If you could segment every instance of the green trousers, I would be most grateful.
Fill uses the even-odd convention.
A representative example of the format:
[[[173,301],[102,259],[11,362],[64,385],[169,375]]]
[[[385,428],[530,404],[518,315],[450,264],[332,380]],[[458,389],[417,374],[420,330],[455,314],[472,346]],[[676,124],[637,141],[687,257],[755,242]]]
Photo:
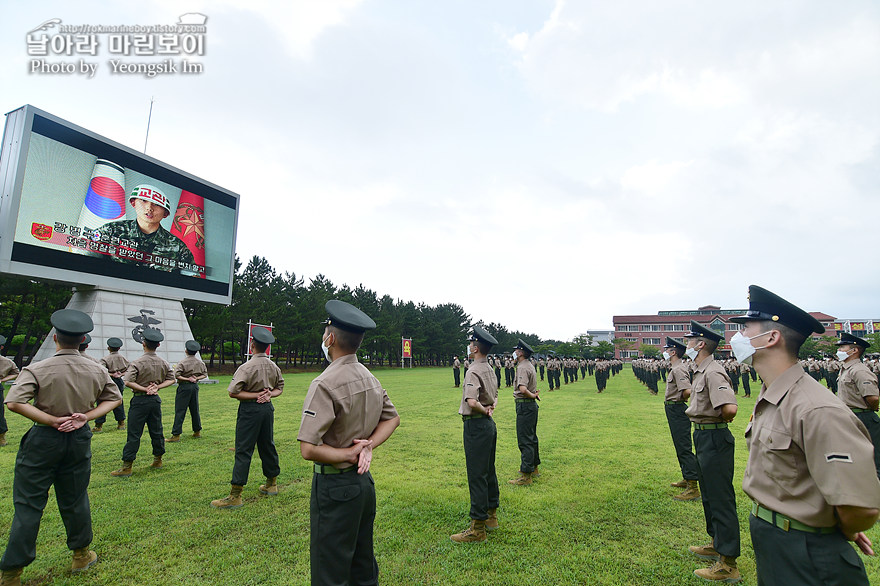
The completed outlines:
[[[16,460],[13,487],[13,499],[14,511],[7,548],[0,560],[0,570],[11,570],[29,565],[36,558],[36,544],[41,518],[48,499],[50,487],[54,486],[57,505],[67,533],[67,547],[72,550],[88,546],[93,538],[90,509],[87,489],[90,481],[91,465],[91,454],[90,445],[92,434],[87,425],[66,434],[48,426],[33,426],[22,438]]]

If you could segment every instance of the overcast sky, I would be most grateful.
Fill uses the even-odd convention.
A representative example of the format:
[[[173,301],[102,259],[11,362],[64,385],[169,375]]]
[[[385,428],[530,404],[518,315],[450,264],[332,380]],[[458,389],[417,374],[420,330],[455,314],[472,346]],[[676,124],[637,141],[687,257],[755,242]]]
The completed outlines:
[[[525,1],[253,0],[23,3],[1,0],[0,107],[4,113],[28,103],[141,151],[151,97],[155,97],[148,154],[242,195],[237,250],[243,261],[262,254],[278,269],[310,278],[321,272],[337,284],[363,285],[406,301],[460,304],[474,318],[565,341],[588,329],[611,328],[612,315],[716,305],[745,308],[748,284],[760,284],[808,310],[844,317],[880,317],[877,238],[880,222],[880,3],[870,0],[781,2]],[[203,74],[113,75],[106,52],[87,59],[100,63],[95,76],[30,74],[25,34],[52,17],[66,25],[173,24],[184,11],[208,16]],[[78,62],[79,55],[48,60]],[[149,61],[131,56],[125,63]]]

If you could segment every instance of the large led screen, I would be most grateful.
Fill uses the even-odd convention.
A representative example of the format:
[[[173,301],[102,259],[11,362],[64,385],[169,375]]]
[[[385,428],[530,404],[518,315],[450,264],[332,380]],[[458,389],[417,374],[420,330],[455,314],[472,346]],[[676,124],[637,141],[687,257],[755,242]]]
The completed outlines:
[[[224,303],[230,303],[238,201],[237,195],[30,106],[8,113],[0,166],[4,189],[0,203],[0,271],[4,272],[119,290]]]

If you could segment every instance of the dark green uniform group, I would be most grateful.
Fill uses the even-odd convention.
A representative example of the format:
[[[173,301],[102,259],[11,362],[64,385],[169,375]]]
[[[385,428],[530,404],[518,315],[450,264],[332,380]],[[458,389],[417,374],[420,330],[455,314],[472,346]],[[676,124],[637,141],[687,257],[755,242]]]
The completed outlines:
[[[35,559],[37,536],[42,515],[48,499],[50,487],[54,487],[58,508],[66,529],[68,547],[75,552],[73,570],[85,569],[98,558],[88,548],[93,536],[88,495],[91,467],[90,431],[85,414],[92,410],[98,402],[120,402],[121,394],[105,369],[94,361],[83,357],[76,348],[58,350],[54,356],[23,368],[14,387],[5,399],[6,404],[27,404],[32,401],[35,409],[54,420],[53,424],[37,422],[23,436],[16,459],[12,499],[15,509],[7,547],[0,562],[5,581],[8,572],[18,572]],[[60,334],[79,338],[93,327],[92,321],[86,314],[73,310],[60,310],[52,315],[52,324]]]

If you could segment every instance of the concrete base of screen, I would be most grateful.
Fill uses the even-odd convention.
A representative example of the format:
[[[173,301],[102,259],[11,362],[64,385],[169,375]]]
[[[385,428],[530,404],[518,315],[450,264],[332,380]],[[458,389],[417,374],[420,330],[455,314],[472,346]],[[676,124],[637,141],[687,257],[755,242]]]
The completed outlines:
[[[159,298],[130,293],[124,293],[80,286],[76,287],[67,308],[82,311],[93,319],[95,327],[91,334],[92,342],[86,351],[88,355],[99,359],[107,354],[106,340],[111,337],[118,337],[124,342],[120,352],[131,361],[143,352],[140,335],[145,326],[160,330],[165,338],[156,353],[172,365],[185,356],[185,342],[193,337],[180,300]],[[53,328],[35,356],[35,361],[53,356],[56,350],[53,338],[55,331]]]

